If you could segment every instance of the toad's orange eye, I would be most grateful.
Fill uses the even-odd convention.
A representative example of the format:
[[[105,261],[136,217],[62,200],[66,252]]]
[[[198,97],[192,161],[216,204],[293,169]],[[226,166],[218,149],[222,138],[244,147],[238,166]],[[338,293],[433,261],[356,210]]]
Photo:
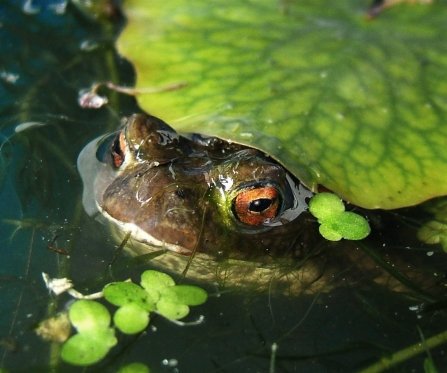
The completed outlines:
[[[276,217],[279,211],[280,205],[280,194],[276,188],[268,186],[244,190],[237,195],[233,202],[233,210],[237,218],[244,223],[253,226],[258,226],[263,224],[267,221]]]
[[[127,147],[127,146],[125,138],[124,131],[121,131],[115,138],[112,144],[111,151],[112,160],[113,164],[116,168],[119,168],[123,163],[125,159],[125,155]]]

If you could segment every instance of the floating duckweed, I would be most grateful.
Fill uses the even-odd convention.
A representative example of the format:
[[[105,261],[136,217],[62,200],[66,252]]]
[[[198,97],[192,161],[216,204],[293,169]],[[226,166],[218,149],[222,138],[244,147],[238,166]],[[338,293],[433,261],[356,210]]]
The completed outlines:
[[[312,214],[319,219],[323,219],[329,217],[337,212],[345,212],[345,207],[342,201],[339,197],[334,194],[330,193],[320,193],[311,198],[309,202],[309,209]]]
[[[135,284],[126,282],[114,282],[109,284],[104,288],[103,292],[105,299],[114,305],[118,306],[122,306],[130,303],[134,303],[144,310],[149,311],[155,311],[155,302],[156,302],[153,298],[153,296],[139,286]]]
[[[134,334],[142,332],[149,325],[149,312],[155,311],[167,318],[175,320],[185,317],[189,312],[189,306],[199,305],[205,302],[207,298],[207,294],[204,290],[194,286],[186,285],[176,285],[172,277],[162,273],[150,270],[143,273],[141,283],[143,287],[129,282],[114,282],[104,286],[103,295],[108,302],[119,307],[113,318],[114,324],[117,329],[126,334]],[[62,347],[61,356],[63,360],[73,365],[84,366],[95,364],[106,356],[108,352],[117,342],[114,329],[110,327],[111,317],[109,311],[100,303],[89,300],[79,300],[74,303],[69,311],[69,319],[72,325],[77,329],[78,333],[67,340]],[[119,373],[148,373],[149,369],[144,364],[134,363],[120,369]]]
[[[115,326],[122,332],[126,334],[134,334],[142,332],[149,324],[149,313],[134,303],[131,303],[120,307],[115,313],[113,318]]]
[[[160,290],[160,296],[162,300],[169,301],[179,304],[185,304],[190,306],[194,306],[202,304],[207,300],[207,293],[202,289],[194,286],[186,285],[178,285],[174,287],[168,287]],[[157,307],[158,309],[158,302]]]
[[[144,289],[149,290],[158,290],[162,288],[168,287],[175,286],[175,283],[172,277],[164,273],[152,270],[146,270],[141,277],[141,285]]]
[[[318,222],[321,224],[319,230],[322,236],[328,240],[333,241],[337,241],[342,238],[350,240],[360,240],[369,235],[370,231],[369,223],[361,216],[352,212],[346,212],[344,205],[340,198],[331,193],[320,193],[311,198],[309,205],[309,210],[314,216],[318,218]]]
[[[443,250],[447,252],[447,223],[443,221],[436,220],[432,220],[427,223],[420,228],[418,232],[418,239],[428,244],[441,244]]]
[[[97,302],[89,300],[79,300],[72,305],[69,311],[69,319],[73,326],[77,329],[78,333],[67,340],[64,344],[61,351],[61,356],[63,360],[74,365],[85,366],[93,364],[99,361],[106,356],[110,348],[114,346],[117,342],[114,331],[110,326],[111,317],[109,311],[101,304]]]
[[[337,241],[343,238],[349,240],[359,240],[365,238],[370,232],[370,228],[368,222],[361,216],[352,212],[338,212],[326,218],[321,222],[320,232],[326,239],[330,239],[321,232],[323,231],[329,235],[333,235],[334,237],[339,236],[339,238],[333,241]]]
[[[174,280],[169,275],[159,272],[151,270],[147,270],[142,275],[141,285],[149,292],[152,294],[156,293],[158,295],[152,295],[158,298],[156,304],[156,308],[159,313],[165,317],[176,320],[187,316],[189,312],[189,306],[199,305],[204,303],[207,298],[207,293],[202,289],[194,286],[184,285],[177,285],[176,287]]]
[[[429,244],[439,244],[442,246],[443,250],[447,252],[447,198],[443,197],[426,202],[423,207],[426,211],[430,213],[434,214],[434,219],[426,223],[419,229],[418,234],[418,238],[423,242]]]
[[[83,366],[91,365],[103,359],[107,354],[111,347],[113,347],[117,342],[113,328],[106,328],[105,330],[97,329],[87,332],[82,332],[73,336],[62,346],[61,355],[62,359],[67,362],[74,365]]]
[[[69,318],[72,325],[76,328],[79,333],[84,332],[91,332],[97,330],[103,330],[110,326],[111,317],[109,311],[101,304],[97,302],[89,300],[79,300],[72,305],[69,311]]]
[[[167,300],[162,298],[157,304],[157,311],[162,315],[167,318],[175,320],[183,318],[189,314],[189,306],[185,304],[181,304]]]
[[[136,362],[127,365],[119,369],[120,370],[116,373],[150,373],[150,369],[144,364],[142,363]]]
[[[322,236],[326,239],[330,241],[338,241],[342,239],[343,237],[338,233],[332,229],[332,228],[325,224],[321,224],[319,228],[319,231]]]

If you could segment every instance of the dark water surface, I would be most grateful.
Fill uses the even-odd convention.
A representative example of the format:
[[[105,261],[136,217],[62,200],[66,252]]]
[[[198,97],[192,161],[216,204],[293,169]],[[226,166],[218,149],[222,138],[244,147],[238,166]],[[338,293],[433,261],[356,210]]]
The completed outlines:
[[[408,307],[443,300],[446,288],[442,284],[447,261],[440,247],[420,245],[414,237],[420,216],[418,211],[402,211],[370,215],[375,233],[364,244],[411,277],[416,285],[412,288],[402,286],[354,244],[337,244],[316,253],[324,270],[334,273],[331,282],[313,293],[299,295],[265,289],[256,291],[220,288],[212,284],[199,284],[208,290],[210,297],[205,305],[193,308],[188,321],[204,315],[206,321],[199,326],[179,327],[155,316],[147,331],[136,337],[120,337],[119,342],[105,361],[88,368],[72,367],[57,360],[57,348],[44,341],[32,331],[40,320],[62,308],[70,299],[69,295],[54,296],[49,294],[40,275],[44,271],[52,277],[70,277],[81,292],[87,293],[100,290],[107,282],[137,277],[148,265],[132,268],[125,257],[118,260],[116,271],[108,272],[108,264],[116,246],[106,229],[85,214],[81,206],[82,185],[76,166],[77,155],[87,143],[98,136],[118,128],[121,118],[139,110],[132,98],[104,89],[110,104],[99,109],[85,109],[78,105],[78,92],[100,82],[108,81],[121,85],[133,85],[134,75],[131,65],[117,55],[112,44],[124,22],[119,13],[112,13],[112,19],[101,24],[69,4],[59,13],[52,3],[36,1],[24,9],[25,1],[3,0],[0,4],[0,255],[0,365],[12,372],[116,372],[122,365],[135,361],[145,362],[153,372],[276,372],[356,372],[401,349],[421,341],[420,331],[427,338],[447,330],[446,312],[442,307],[419,316]],[[422,372],[426,351],[388,371],[399,372]],[[430,352],[440,372],[447,371],[446,347],[442,345]],[[57,247],[70,252],[69,257],[50,250],[48,246],[57,234]],[[272,356],[272,344],[278,345],[276,356]],[[162,362],[175,358],[171,365]]]

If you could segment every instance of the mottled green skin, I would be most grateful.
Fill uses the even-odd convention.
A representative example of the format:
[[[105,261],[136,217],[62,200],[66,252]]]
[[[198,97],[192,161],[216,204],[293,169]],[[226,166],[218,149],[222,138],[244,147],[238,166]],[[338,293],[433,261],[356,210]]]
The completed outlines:
[[[136,65],[138,88],[162,87],[177,82],[187,83],[186,87],[166,92],[138,96],[139,102],[147,111],[168,121],[177,129],[215,135],[257,147],[277,159],[299,179],[313,189],[318,183],[335,192],[345,200],[367,208],[396,208],[416,204],[433,197],[447,194],[447,125],[445,120],[447,107],[447,45],[444,40],[447,29],[447,0],[438,0],[430,5],[398,6],[388,10],[372,21],[366,18],[367,2],[354,0],[339,1],[319,0],[288,2],[237,0],[210,2],[205,0],[166,2],[162,1],[128,0],[125,5],[129,22],[118,42],[119,50]]]

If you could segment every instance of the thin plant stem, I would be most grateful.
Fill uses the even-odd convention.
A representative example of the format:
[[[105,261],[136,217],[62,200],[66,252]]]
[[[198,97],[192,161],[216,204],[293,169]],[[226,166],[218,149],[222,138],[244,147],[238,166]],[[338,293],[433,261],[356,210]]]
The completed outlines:
[[[374,364],[358,372],[359,373],[377,373],[382,372],[417,355],[427,351],[447,342],[447,330],[446,330],[430,338],[420,342],[405,348],[393,354],[389,357],[384,357]]]

